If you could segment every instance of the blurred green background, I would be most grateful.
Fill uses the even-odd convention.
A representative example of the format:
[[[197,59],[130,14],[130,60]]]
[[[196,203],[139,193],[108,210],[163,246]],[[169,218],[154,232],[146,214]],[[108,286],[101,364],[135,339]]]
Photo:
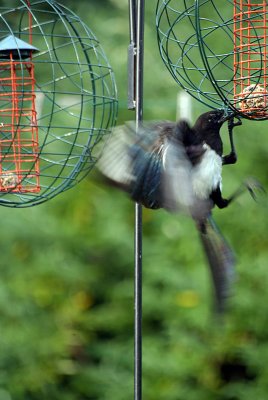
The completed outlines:
[[[134,205],[121,193],[104,185],[95,170],[75,188],[40,206],[26,209],[0,208],[2,231],[0,243],[0,400],[124,400],[133,398],[133,241]],[[185,217],[170,215],[164,211],[144,210],[143,355],[143,391],[145,400],[266,400],[268,389],[268,267],[267,198],[256,204],[246,193],[229,209],[214,212],[217,223],[235,250],[237,259],[237,277],[226,315],[218,322],[212,314],[212,293],[209,274],[193,222]],[[114,70],[118,87],[119,103],[119,124],[134,117],[134,113],[127,110],[127,86],[128,2],[120,0],[64,0],[63,4],[69,7],[83,19],[98,38]],[[155,1],[146,1],[144,119],[175,119],[178,88],[160,59],[155,32]],[[247,176],[256,176],[268,190],[268,151],[267,122],[246,122],[234,131],[239,160],[236,165],[226,167],[223,173],[224,195],[228,196]],[[192,103],[194,118],[207,109],[196,101]],[[227,132],[223,129],[225,152],[229,151]]]

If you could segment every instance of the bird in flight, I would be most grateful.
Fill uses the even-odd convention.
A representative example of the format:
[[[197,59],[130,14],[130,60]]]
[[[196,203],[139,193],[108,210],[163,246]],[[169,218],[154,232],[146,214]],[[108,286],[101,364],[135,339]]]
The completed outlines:
[[[235,124],[233,118],[226,116],[223,110],[213,110],[200,115],[192,127],[184,119],[177,122],[162,121],[151,123],[141,123],[137,129],[135,123],[129,123],[115,128],[113,133],[98,162],[98,167],[102,174],[108,178],[109,182],[126,192],[132,200],[150,209],[156,209],[163,208],[171,212],[182,212],[191,216],[196,224],[210,268],[215,291],[215,308],[219,313],[224,310],[234,272],[234,254],[217,227],[212,217],[212,210],[214,206],[225,209],[246,187],[253,197],[259,185],[256,181],[247,181],[228,199],[222,197],[222,165],[235,163],[237,159],[232,136],[233,127],[240,124],[239,120]],[[231,144],[231,153],[223,156],[223,145],[220,135],[220,129],[227,119]]]

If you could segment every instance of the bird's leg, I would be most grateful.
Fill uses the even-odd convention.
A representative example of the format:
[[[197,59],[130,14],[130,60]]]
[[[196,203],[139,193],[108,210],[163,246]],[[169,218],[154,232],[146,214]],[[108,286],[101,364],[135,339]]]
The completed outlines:
[[[227,155],[222,157],[222,164],[225,165],[232,164],[236,163],[237,159],[237,157],[233,139],[233,128],[237,126],[242,125],[242,123],[239,117],[235,117],[237,118],[237,122],[234,122],[234,117],[233,117],[228,120],[228,129],[231,147],[231,152]]]
[[[218,206],[217,207],[221,209],[227,207],[229,204],[229,199],[224,199],[222,196],[222,195],[220,187],[218,187],[211,193],[210,197],[214,204]]]

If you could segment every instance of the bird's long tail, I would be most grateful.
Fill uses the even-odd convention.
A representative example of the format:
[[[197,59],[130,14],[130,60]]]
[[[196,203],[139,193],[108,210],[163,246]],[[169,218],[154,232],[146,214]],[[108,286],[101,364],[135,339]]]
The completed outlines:
[[[197,224],[200,235],[200,237],[208,262],[210,267],[215,294],[215,308],[218,313],[222,313],[224,310],[226,305],[226,301],[230,294],[231,286],[234,279],[234,272],[235,258],[232,250],[219,230],[211,216],[210,216],[203,222]]]

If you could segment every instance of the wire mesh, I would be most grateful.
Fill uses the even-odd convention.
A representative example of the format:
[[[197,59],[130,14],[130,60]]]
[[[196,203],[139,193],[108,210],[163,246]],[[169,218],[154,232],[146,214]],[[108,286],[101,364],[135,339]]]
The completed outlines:
[[[10,35],[14,38],[30,43],[39,50],[27,58],[17,45],[17,60],[5,60],[0,50],[0,155],[1,159],[0,182],[0,204],[15,207],[23,207],[41,203],[72,187],[87,175],[94,166],[102,146],[116,120],[117,109],[116,88],[113,72],[97,38],[78,16],[64,6],[51,0],[32,0],[30,6],[28,1],[17,0],[12,8],[0,6],[0,42]]]
[[[240,0],[234,0],[234,93],[235,105],[245,113],[250,113],[262,117],[267,117],[268,113],[267,89],[267,47],[268,43],[267,18],[267,14],[268,6],[266,1],[251,2],[247,2]]]
[[[225,108],[238,113],[245,118],[254,119],[267,119],[268,115],[266,82],[267,78],[266,68],[267,64],[267,5],[265,0],[211,0],[184,0],[180,2],[176,0],[158,0],[156,14],[156,22],[160,54],[165,64],[173,77],[181,87],[197,100],[212,108]]]

